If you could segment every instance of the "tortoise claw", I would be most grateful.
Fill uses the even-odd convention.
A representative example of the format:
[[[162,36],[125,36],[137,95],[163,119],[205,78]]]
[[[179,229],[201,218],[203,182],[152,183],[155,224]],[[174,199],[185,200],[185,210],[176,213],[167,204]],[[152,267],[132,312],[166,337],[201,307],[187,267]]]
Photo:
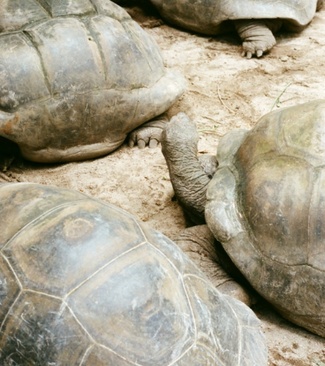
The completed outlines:
[[[161,139],[161,135],[166,121],[163,119],[159,119],[157,120],[153,120],[148,122],[144,124],[140,127],[136,129],[129,134],[128,143],[129,147],[134,147],[136,144],[141,150],[147,146],[151,148],[157,147]]]
[[[260,58],[263,54],[263,50],[257,50],[256,53],[257,58]]]

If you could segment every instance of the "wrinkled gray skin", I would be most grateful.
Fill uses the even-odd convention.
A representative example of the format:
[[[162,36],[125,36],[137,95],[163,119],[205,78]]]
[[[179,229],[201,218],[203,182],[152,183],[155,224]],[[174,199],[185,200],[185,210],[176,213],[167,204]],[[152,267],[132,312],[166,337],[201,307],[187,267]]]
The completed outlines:
[[[278,30],[283,29],[290,31],[298,32],[304,29],[311,21],[316,11],[320,9],[323,4],[323,0],[284,0],[280,1],[268,0],[207,0],[203,1],[197,0],[150,0],[164,19],[170,23],[192,31],[210,35],[215,35],[231,31],[236,31],[242,41],[243,55],[250,59],[253,56],[260,57],[271,49],[277,43],[274,35]],[[117,0],[117,3],[133,3],[135,1]]]
[[[162,136],[162,151],[167,163],[173,188],[178,201],[184,212],[188,225],[196,225],[185,230],[176,241],[183,251],[187,253],[190,257],[208,277],[213,284],[222,292],[236,298],[250,306],[255,300],[253,295],[233,279],[232,274],[237,278],[243,279],[227,255],[221,256],[222,247],[217,244],[213,235],[205,223],[204,215],[207,187],[217,167],[216,157],[208,155],[198,156],[197,146],[199,137],[194,123],[184,113],[180,113],[171,119],[164,130]],[[225,256],[227,262],[225,266]]]
[[[184,230],[175,241],[176,243],[202,271],[209,279],[214,286],[221,292],[239,300],[249,306],[250,306],[256,302],[256,294],[251,289],[247,282],[243,279],[241,275],[222,248],[221,244],[217,242],[207,225],[196,225],[198,226],[189,227]],[[244,286],[238,283],[236,279],[239,279]]]
[[[197,146],[199,138],[195,123],[188,118],[185,113],[179,113],[171,119],[170,123],[166,125],[162,135],[162,151],[167,163],[174,191],[179,203],[191,221],[195,224],[201,224],[205,222],[204,217],[204,213],[206,201],[206,191],[211,179],[208,174],[203,168],[198,157],[198,150]]]

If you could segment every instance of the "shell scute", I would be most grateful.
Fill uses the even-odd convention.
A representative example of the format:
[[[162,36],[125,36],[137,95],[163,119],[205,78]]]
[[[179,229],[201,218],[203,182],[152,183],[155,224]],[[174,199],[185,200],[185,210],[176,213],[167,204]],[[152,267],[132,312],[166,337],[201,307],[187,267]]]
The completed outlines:
[[[43,75],[42,65],[37,52],[31,45],[25,34],[17,33],[0,37],[0,45],[1,49],[7,48],[9,43],[11,45],[10,52],[1,52],[0,57],[0,81],[1,85],[0,94],[0,100],[1,110],[13,112],[19,105],[28,103],[41,98],[48,98],[50,94]],[[23,58],[28,65],[28,73],[25,66],[22,66],[21,58]]]
[[[84,326],[97,342],[111,349],[120,354],[128,354],[130,359],[143,364],[170,364],[174,358],[178,358],[194,343],[195,335],[195,324],[182,279],[168,260],[147,243],[130,251],[124,256],[118,258],[86,282],[81,288],[77,289],[68,297],[67,301]],[[151,350],[150,355],[145,351],[147,347]],[[145,259],[139,262],[140,255]]]
[[[5,365],[9,362],[14,362],[21,365],[22,360],[21,355],[25,355],[22,362],[28,362],[33,359],[34,364],[43,365],[50,363],[65,364],[67,359],[71,360],[71,364],[80,364],[85,349],[91,345],[89,337],[67,308],[63,305],[61,299],[55,299],[39,293],[23,291],[8,314],[5,321],[2,325],[0,333],[0,360],[1,364]],[[3,338],[3,334],[9,335]],[[70,352],[73,348],[73,354]]]
[[[113,209],[102,210],[101,206],[96,201],[90,202],[80,200],[80,201],[60,205],[32,221],[27,225],[8,242],[3,250],[24,287],[37,291],[43,291],[48,294],[63,297],[94,273],[94,271],[145,240],[144,236],[135,221],[122,215]]]
[[[2,16],[0,20],[0,33],[2,32],[17,31],[21,29],[32,22],[36,22],[44,20],[51,18],[50,17],[46,10],[42,7],[38,1],[34,0],[12,0],[8,1],[3,1],[0,5]]]
[[[38,51],[44,72],[44,76],[49,84],[52,95],[69,92],[72,93],[80,93],[95,89],[101,89],[104,85],[104,73],[99,52],[93,41],[89,40],[90,36],[88,30],[80,20],[73,18],[55,18],[50,20],[29,28],[25,31],[29,35],[34,46]]]
[[[241,191],[239,197],[241,210],[247,221],[253,240],[257,248],[265,255],[276,261],[293,265],[306,263],[308,256],[309,214],[310,200],[314,182],[314,173],[312,168],[304,161],[279,156],[272,159],[264,160],[252,167],[241,186]]]

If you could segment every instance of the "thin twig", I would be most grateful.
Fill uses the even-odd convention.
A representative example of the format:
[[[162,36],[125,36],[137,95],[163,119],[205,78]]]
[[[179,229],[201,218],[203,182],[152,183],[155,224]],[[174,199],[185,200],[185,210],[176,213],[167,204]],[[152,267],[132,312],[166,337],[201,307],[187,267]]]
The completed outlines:
[[[284,94],[287,89],[292,83],[293,82],[291,82],[287,84],[283,90],[278,96],[272,106],[271,111],[272,111],[275,106],[278,107],[280,107],[281,102],[280,99],[283,94]]]
[[[0,182],[15,182],[19,180],[14,180],[16,179],[10,177],[6,174],[4,172],[0,171]]]
[[[217,128],[218,127],[214,126],[210,128],[198,128],[198,132],[201,133],[215,133],[217,132]]]
[[[222,105],[229,111],[233,114],[235,114],[235,111],[234,111],[225,104],[220,94],[220,89],[218,84],[217,89],[218,97]]]

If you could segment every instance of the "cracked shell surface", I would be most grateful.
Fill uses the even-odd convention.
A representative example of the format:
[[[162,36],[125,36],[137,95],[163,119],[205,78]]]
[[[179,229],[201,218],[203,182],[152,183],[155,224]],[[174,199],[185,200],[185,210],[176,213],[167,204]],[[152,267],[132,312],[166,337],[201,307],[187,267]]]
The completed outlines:
[[[201,272],[171,240],[141,223],[135,217],[116,207],[88,197],[80,192],[28,183],[0,184],[0,237],[1,241],[0,256],[1,277],[0,282],[0,364],[5,365],[14,363],[70,365],[189,365],[267,365],[267,354],[264,337],[260,327],[260,322],[250,309],[238,301],[219,293]]]

